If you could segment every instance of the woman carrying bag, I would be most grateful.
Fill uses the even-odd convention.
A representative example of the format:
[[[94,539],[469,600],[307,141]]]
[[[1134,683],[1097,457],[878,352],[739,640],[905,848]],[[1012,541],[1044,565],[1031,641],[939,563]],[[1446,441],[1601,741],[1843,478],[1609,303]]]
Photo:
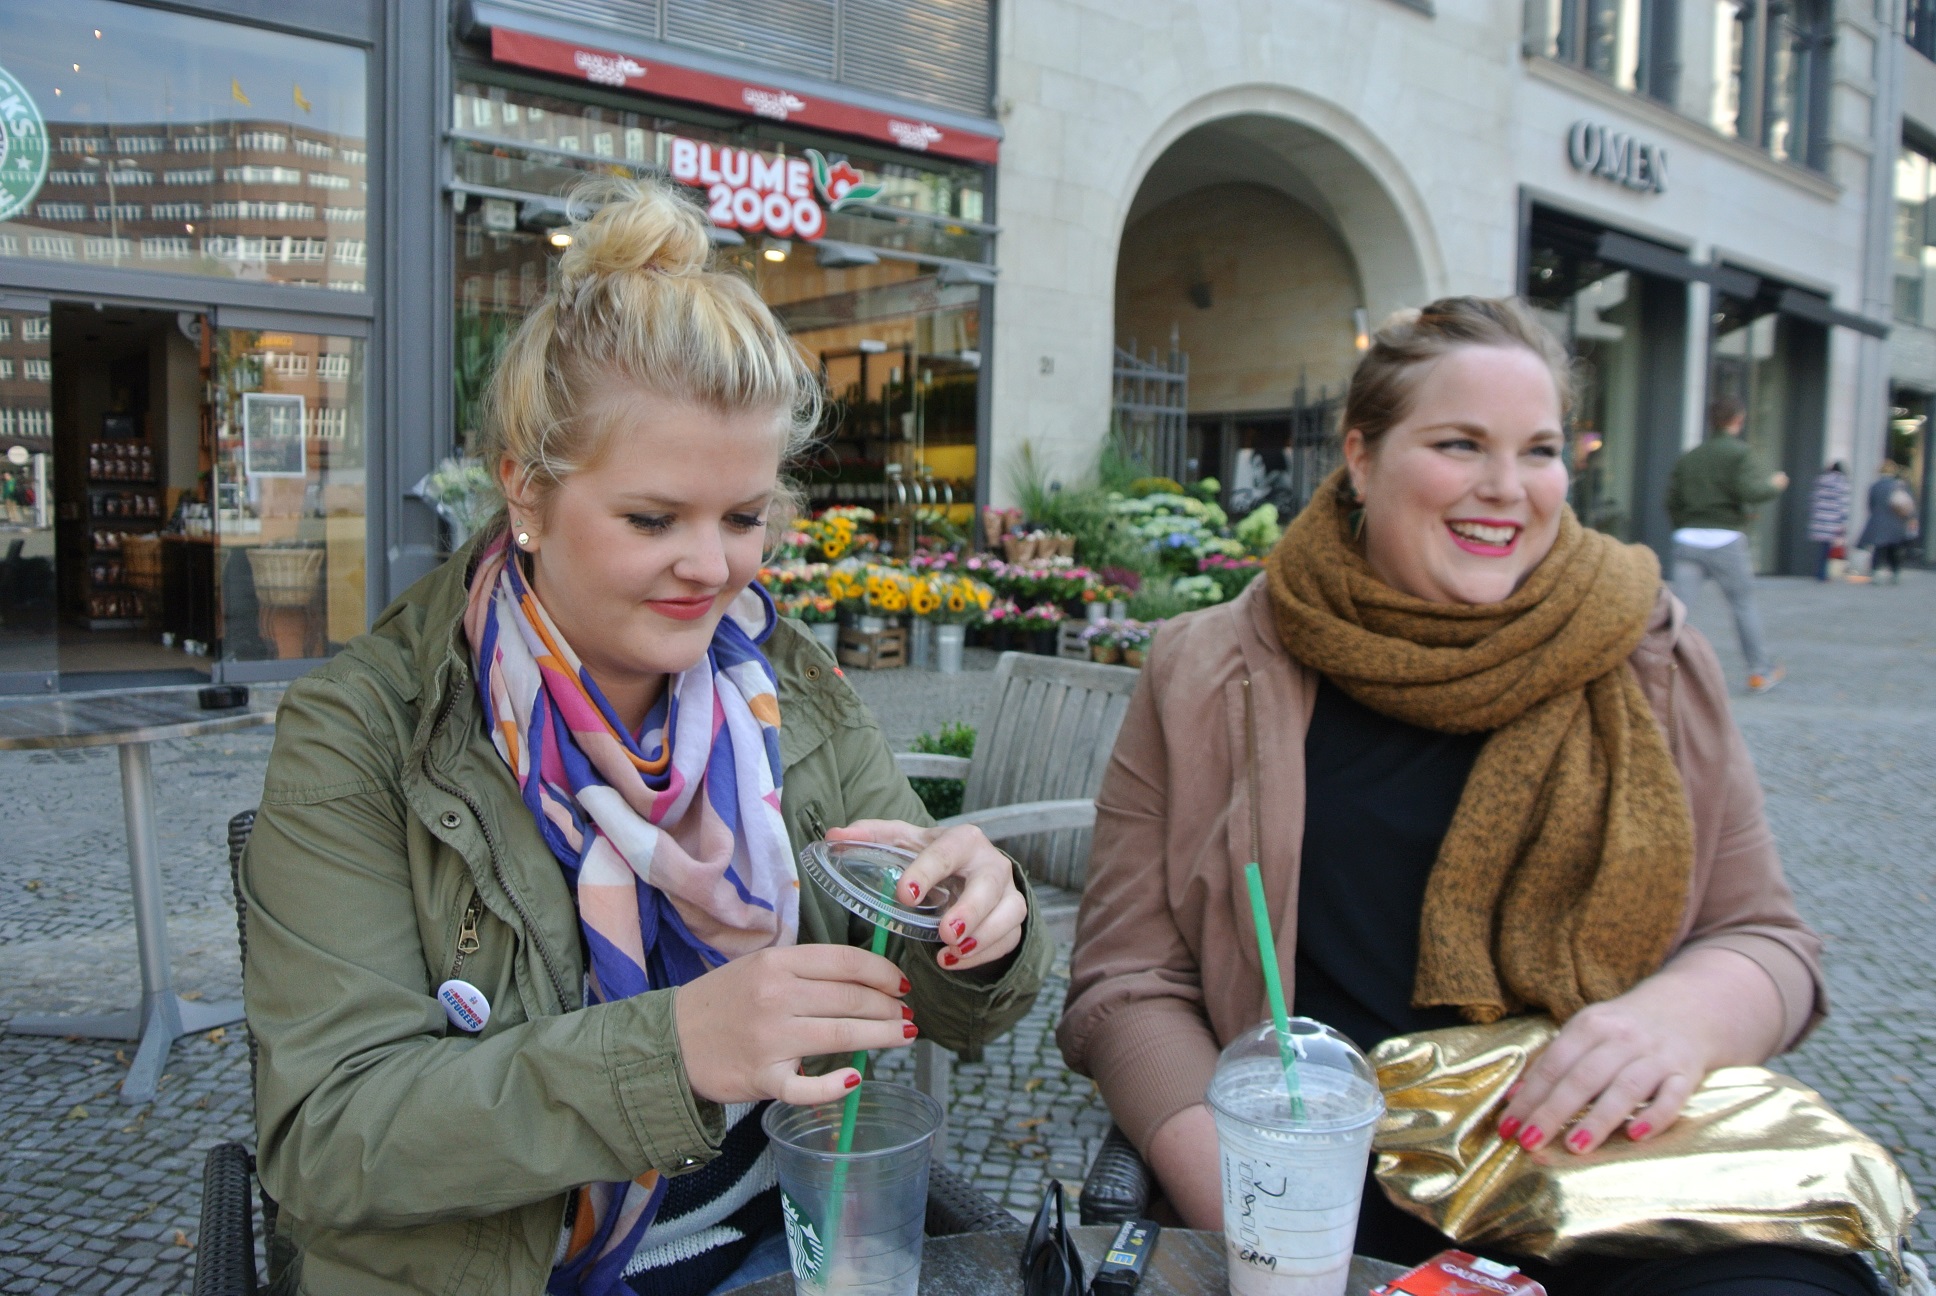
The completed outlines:
[[[1158,637],[1104,781],[1060,1041],[1071,1067],[1090,1075],[1185,1223],[1217,1228],[1221,1210],[1217,1136],[1203,1097],[1221,1046],[1266,1016],[1241,872],[1257,851],[1294,1011],[1337,1027],[1365,1049],[1395,1035],[1543,1013],[1562,1026],[1499,1113],[1497,1136],[1555,1157],[1585,1154],[1612,1138],[1646,1141],[1668,1127],[1710,1070],[1761,1061],[1797,1043],[1824,1013],[1818,939],[1795,913],[1716,656],[1663,584],[1653,552],[1583,528],[1568,507],[1564,424],[1573,389],[1564,349],[1516,302],[1456,297],[1385,324],[1352,378],[1343,419],[1345,464],[1287,530],[1258,581],[1231,603],[1176,619]],[[1776,1247],[1740,1247],[1677,1261],[1584,1260],[1557,1266],[1507,1255],[1562,1296],[1591,1292],[1871,1292],[1859,1261]],[[1367,1185],[1356,1250],[1413,1264],[1449,1243]],[[1247,769],[1246,702],[1255,715],[1256,769]]]
[[[310,1293],[702,1293],[726,1290],[788,1267],[773,1166],[759,1120],[765,1102],[826,1103],[861,1082],[847,1056],[927,1038],[971,1053],[1027,1011],[1051,954],[1018,871],[974,829],[936,832],[835,663],[755,585],[769,516],[792,516],[778,473],[818,420],[817,380],[768,309],[741,278],[709,269],[707,231],[698,208],[663,185],[615,181],[572,196],[584,208],[544,299],[511,340],[494,376],[484,456],[503,484],[507,513],[383,612],[373,630],[288,690],[242,877],[249,909],[247,1019],[261,1046],[257,1107],[261,1178],[282,1209],[271,1245],[274,1291]],[[935,950],[894,940],[883,958],[865,950],[872,931],[796,874],[796,851],[824,835],[887,842],[921,851],[898,885],[906,903],[953,874],[964,881]]]

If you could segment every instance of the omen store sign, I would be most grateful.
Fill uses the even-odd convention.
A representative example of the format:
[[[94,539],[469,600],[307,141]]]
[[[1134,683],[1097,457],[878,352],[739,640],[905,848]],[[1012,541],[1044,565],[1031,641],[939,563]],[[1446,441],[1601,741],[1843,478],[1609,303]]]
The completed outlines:
[[[1667,152],[1662,146],[1642,142],[1633,135],[1581,119],[1573,125],[1567,136],[1567,158],[1575,170],[1636,192],[1660,194],[1667,190]]]

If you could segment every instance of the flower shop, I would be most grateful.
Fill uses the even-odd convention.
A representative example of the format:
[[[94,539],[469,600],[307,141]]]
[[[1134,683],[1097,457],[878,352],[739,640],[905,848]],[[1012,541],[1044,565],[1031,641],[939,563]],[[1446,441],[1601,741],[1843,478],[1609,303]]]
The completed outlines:
[[[1158,626],[1166,618],[1233,598],[1260,572],[1262,557],[1282,532],[1273,505],[1266,504],[1234,524],[1216,502],[1218,485],[1213,479],[1188,488],[1163,477],[1119,478],[1075,489],[1023,488],[1020,509],[983,509],[982,525],[989,548],[978,550],[944,528],[906,527],[865,507],[837,506],[795,521],[760,577],[783,615],[799,619],[845,666],[873,669],[910,665],[951,673],[960,671],[964,646],[1031,652],[1139,667]]]

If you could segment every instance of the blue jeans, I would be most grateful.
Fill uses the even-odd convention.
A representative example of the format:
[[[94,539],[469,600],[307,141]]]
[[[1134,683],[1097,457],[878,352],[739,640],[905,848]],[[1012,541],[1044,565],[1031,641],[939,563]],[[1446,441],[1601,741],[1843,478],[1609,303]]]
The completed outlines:
[[[790,1258],[784,1228],[777,1228],[759,1239],[740,1267],[715,1287],[710,1296],[718,1296],[759,1281],[765,1278],[790,1271]]]
[[[1755,602],[1753,561],[1746,537],[1739,537],[1723,546],[1706,549],[1675,543],[1674,592],[1691,610],[1705,578],[1712,577],[1720,586],[1731,607],[1741,647],[1750,674],[1766,674],[1774,664],[1766,650],[1762,622]]]

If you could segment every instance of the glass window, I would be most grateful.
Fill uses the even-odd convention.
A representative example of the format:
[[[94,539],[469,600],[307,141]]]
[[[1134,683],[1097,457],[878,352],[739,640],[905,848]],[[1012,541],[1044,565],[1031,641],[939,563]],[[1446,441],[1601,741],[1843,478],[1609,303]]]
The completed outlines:
[[[1771,472],[1787,464],[1793,398],[1791,369],[1788,363],[1790,321],[1768,309],[1766,300],[1747,301],[1716,293],[1710,361],[1709,401],[1727,398],[1737,401],[1746,412],[1742,435],[1759,464]],[[1780,507],[1773,503],[1760,508],[1747,533],[1759,572],[1779,570]]]
[[[214,361],[216,451],[214,473],[225,659],[247,661],[319,658],[335,650],[366,627],[366,444],[363,417],[364,343],[357,339],[294,332],[224,329],[217,332]]]
[[[753,167],[807,159],[805,138],[776,128],[771,138],[749,138],[746,132],[681,119],[659,105],[608,106],[480,80],[459,80],[451,117],[460,133],[454,151],[458,179],[479,185],[557,197],[587,174],[614,170],[667,172],[705,193],[709,206],[724,212],[736,196],[717,171],[744,166],[750,182]],[[984,173],[980,168],[936,158],[916,164],[886,151],[850,144],[834,150],[821,148],[834,180],[877,189],[865,202],[833,205],[815,183],[813,194],[823,211],[823,226],[808,236],[972,261],[993,259],[986,232],[972,228],[983,220]]]
[[[1894,318],[1907,323],[1930,326],[1936,307],[1936,293],[1931,290],[1931,275],[1936,272],[1936,247],[1932,247],[1930,222],[1931,198],[1936,195],[1936,163],[1916,149],[1905,146],[1898,156],[1895,180],[1894,263]]]
[[[45,307],[28,311],[0,311],[0,693],[18,687],[36,687],[57,669],[56,612],[56,542],[52,480],[53,427],[51,392],[51,332]]]
[[[833,151],[822,144],[824,163],[853,184],[880,186],[864,204],[833,211],[818,180],[811,181],[817,241],[744,228],[719,250],[720,261],[751,281],[805,350],[818,359],[831,398],[820,452],[801,475],[814,504],[893,502],[895,475],[964,526],[972,523],[979,405],[980,289],[926,265],[865,249],[984,262],[992,253],[988,232],[980,228],[984,172],[938,159],[918,164],[849,146]],[[610,106],[509,85],[459,80],[452,118],[467,135],[456,146],[458,176],[472,183],[554,199],[586,174],[616,166],[680,175],[690,165],[735,173],[802,163],[808,137],[755,137],[662,115],[657,105]],[[549,231],[563,216],[554,204],[473,199],[457,218],[455,401],[459,444],[470,444],[480,423],[482,395],[500,348],[545,290],[552,247]],[[698,184],[700,201],[715,205],[717,194]]]
[[[1578,66],[1624,90],[1645,94],[1664,101],[1673,100],[1676,59],[1672,55],[1674,18],[1671,0],[1537,0],[1526,9],[1530,20],[1542,24],[1538,47],[1549,57]],[[1666,57],[1656,56],[1655,46],[1667,47]]]
[[[368,194],[365,54],[352,47],[104,0],[64,0],[58,5],[0,5],[0,71],[30,97],[44,122],[45,169],[37,179],[13,166],[0,182],[0,255],[245,279],[354,292],[365,291],[364,245]]]
[[[1766,100],[1763,144],[1775,158],[1815,166],[1818,139],[1823,133],[1817,126],[1818,105],[1826,106],[1818,81],[1826,75],[1827,34],[1821,5],[1814,0],[1767,0],[1767,18],[1770,25],[1765,74]]]
[[[1742,134],[1743,80],[1750,40],[1749,28],[1754,16],[1754,5],[1737,0],[1714,0],[1713,58],[1710,124],[1724,135],[1737,138]]]
[[[1829,37],[1827,10],[1820,0],[1713,0],[1713,58],[1709,123],[1721,133],[1756,145],[1780,160],[1820,169],[1824,144]]]

